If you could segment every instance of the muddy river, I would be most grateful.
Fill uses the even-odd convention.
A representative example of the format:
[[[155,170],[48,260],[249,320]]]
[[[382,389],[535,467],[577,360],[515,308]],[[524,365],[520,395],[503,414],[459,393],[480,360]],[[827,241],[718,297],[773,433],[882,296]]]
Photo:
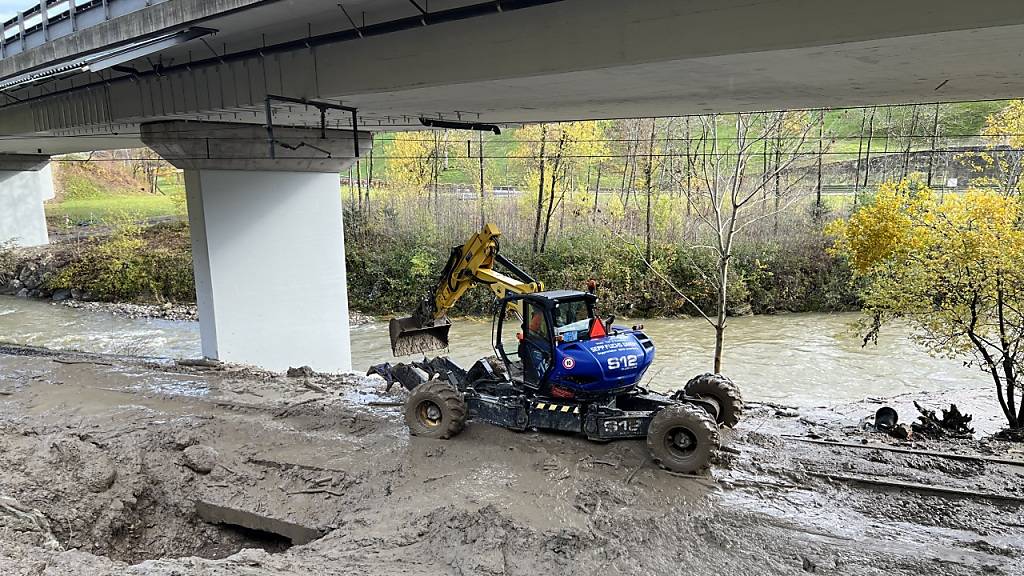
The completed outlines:
[[[912,343],[906,330],[890,329],[876,345],[863,346],[851,327],[858,314],[793,314],[736,318],[729,325],[724,372],[740,383],[747,399],[770,400],[798,406],[823,405],[917,391],[938,391],[986,384],[985,375],[954,360],[932,358]],[[191,322],[124,318],[101,312],[78,310],[42,302],[0,296],[0,341],[62,349],[166,357],[198,357],[200,349],[198,324]],[[663,319],[642,321],[657,346],[657,358],[647,376],[651,389],[675,389],[695,374],[708,371],[714,335],[703,319]],[[476,320],[459,320],[452,329],[452,357],[467,366],[475,359],[490,353],[491,322]],[[391,359],[386,322],[352,327],[353,363],[357,370]]]

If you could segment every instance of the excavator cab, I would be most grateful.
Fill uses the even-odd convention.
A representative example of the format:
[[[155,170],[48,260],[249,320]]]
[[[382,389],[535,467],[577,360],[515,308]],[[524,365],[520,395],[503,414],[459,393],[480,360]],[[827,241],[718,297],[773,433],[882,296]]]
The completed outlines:
[[[499,301],[499,312],[495,318],[494,341],[495,353],[507,367],[513,379],[542,394],[561,394],[567,398],[580,394],[587,395],[589,391],[583,385],[603,381],[603,374],[593,374],[598,367],[593,354],[594,346],[601,347],[600,339],[615,336],[609,323],[602,320],[596,313],[596,297],[588,293],[564,290],[511,295]],[[653,351],[648,355],[641,345],[637,345],[634,370],[628,370],[618,378],[608,380],[616,388],[628,387],[633,384],[653,358]],[[626,349],[636,341],[632,336],[608,342],[608,349]],[[515,307],[523,312],[518,316],[511,316],[500,312]]]

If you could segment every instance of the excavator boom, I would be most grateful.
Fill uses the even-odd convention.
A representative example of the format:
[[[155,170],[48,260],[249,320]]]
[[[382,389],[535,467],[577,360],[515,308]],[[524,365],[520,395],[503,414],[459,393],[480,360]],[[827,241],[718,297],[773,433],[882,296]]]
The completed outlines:
[[[435,287],[419,304],[410,317],[392,319],[389,326],[392,350],[395,356],[403,356],[447,348],[451,323],[447,316],[448,312],[469,288],[478,284],[487,285],[499,299],[510,293],[529,293],[543,291],[543,284],[534,279],[500,254],[500,230],[493,224],[487,223],[464,244],[453,248],[448,261]],[[494,269],[496,263],[505,268],[510,275],[503,274]]]

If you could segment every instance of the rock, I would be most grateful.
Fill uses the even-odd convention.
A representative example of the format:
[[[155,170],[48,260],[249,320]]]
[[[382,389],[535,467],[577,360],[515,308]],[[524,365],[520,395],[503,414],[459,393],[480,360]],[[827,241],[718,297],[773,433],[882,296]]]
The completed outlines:
[[[172,441],[174,446],[179,450],[184,450],[190,447],[201,444],[201,440],[196,432],[189,430],[179,432],[175,435]]]
[[[913,432],[910,427],[906,424],[899,424],[890,430],[889,434],[894,437],[903,440],[909,440],[913,436]]]
[[[36,264],[30,262],[24,265],[21,269],[18,275],[18,279],[26,286],[30,286],[30,284],[32,277],[36,271],[37,267]]]
[[[30,291],[26,288],[22,288],[15,294],[19,298],[28,298],[29,296]]]
[[[63,468],[71,470],[82,484],[91,491],[95,493],[101,493],[111,489],[117,477],[117,470],[111,459],[99,448],[92,444],[70,437],[63,437],[53,441],[50,447],[51,454],[55,462]]]
[[[72,298],[72,290],[64,289],[59,289],[54,292],[51,297],[52,301],[61,302]]]
[[[298,368],[290,367],[287,371],[287,376],[295,378],[300,377],[306,377],[306,378],[315,376],[316,372],[312,368],[308,366],[303,366]]]
[[[193,445],[184,450],[182,456],[182,463],[188,468],[200,474],[208,474],[215,468],[219,455],[214,449],[208,446],[200,445]]]

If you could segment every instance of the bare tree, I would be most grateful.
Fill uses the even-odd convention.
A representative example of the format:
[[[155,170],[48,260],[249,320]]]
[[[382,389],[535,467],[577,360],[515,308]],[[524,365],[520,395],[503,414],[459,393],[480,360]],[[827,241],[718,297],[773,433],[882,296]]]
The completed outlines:
[[[540,148],[538,164],[539,171],[537,204],[536,205],[532,253],[537,254],[540,250],[540,246],[539,242],[544,200],[545,166],[545,155],[547,136],[547,125],[541,124],[541,133]]]
[[[695,140],[688,163],[693,167],[695,186],[691,193],[693,212],[708,242],[694,248],[710,250],[716,258],[715,274],[705,277],[716,289],[716,311],[710,315],[686,298],[715,329],[714,372],[721,372],[724,335],[727,324],[727,300],[729,276],[734,243],[737,236],[757,222],[774,216],[787,209],[801,198],[793,181],[781,186],[782,177],[801,156],[810,131],[815,125],[807,113],[770,112],[735,115],[735,136],[726,139],[719,132],[723,124],[722,116],[714,115],[697,117]],[[770,140],[776,146],[774,161],[763,166],[751,161],[761,155],[763,145]],[[773,182],[777,191],[772,195],[765,194],[765,187]],[[807,170],[792,172],[806,175]]]

